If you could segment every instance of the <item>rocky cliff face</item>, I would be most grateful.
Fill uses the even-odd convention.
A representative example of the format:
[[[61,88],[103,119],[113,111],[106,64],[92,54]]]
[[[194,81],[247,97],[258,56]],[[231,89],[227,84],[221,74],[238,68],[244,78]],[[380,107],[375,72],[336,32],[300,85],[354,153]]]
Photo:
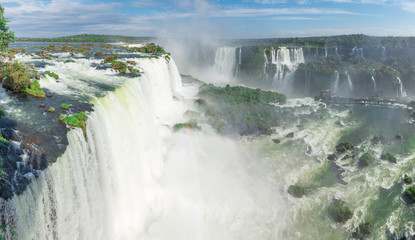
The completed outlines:
[[[338,37],[328,38],[324,44],[316,45],[310,45],[304,42],[295,42],[291,47],[287,41],[284,45],[276,44],[234,47],[232,54],[235,59],[234,67],[230,69],[232,75],[240,82],[250,86],[276,90],[294,96],[314,96],[324,89],[331,90],[335,95],[344,96],[378,96],[394,98],[401,98],[415,93],[415,40],[411,38],[377,38],[358,35],[345,39]]]

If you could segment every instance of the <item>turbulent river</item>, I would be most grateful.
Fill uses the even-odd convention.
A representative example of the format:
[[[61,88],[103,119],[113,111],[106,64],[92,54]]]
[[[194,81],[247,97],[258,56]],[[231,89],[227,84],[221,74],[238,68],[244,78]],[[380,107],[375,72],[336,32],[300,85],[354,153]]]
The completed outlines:
[[[199,112],[195,104],[200,83],[183,81],[174,61],[120,51],[120,59],[136,61],[142,74],[128,77],[100,67],[102,59],[66,53],[54,53],[51,60],[42,60],[32,56],[17,54],[17,60],[34,64],[39,72],[52,71],[60,75],[59,81],[43,76],[39,84],[49,92],[94,104],[87,123],[87,140],[79,128],[68,131],[68,145],[62,155],[37,177],[29,175],[31,182],[23,193],[1,203],[1,217],[10,223],[6,236],[21,239],[190,239],[351,239],[351,234],[360,223],[370,221],[374,227],[369,239],[391,239],[414,234],[414,208],[404,202],[401,197],[405,186],[401,180],[404,174],[415,176],[413,152],[415,137],[409,112],[405,109],[362,106],[329,106],[309,98],[288,99],[287,104],[274,106],[289,116],[273,135],[233,136],[219,134],[205,121],[202,112],[198,116],[200,131],[186,129],[176,132],[171,129],[174,124],[190,120],[187,110]],[[357,158],[331,161],[326,158],[340,141],[351,141],[355,143],[358,157],[368,150],[375,157],[374,163],[365,168],[358,168]],[[328,215],[328,207],[334,198],[343,200],[354,212],[353,217],[344,224],[335,223]],[[296,198],[288,194],[287,188],[294,183],[307,189],[304,197]],[[398,158],[397,164],[380,159],[380,155],[386,150],[395,152]],[[376,133],[386,136],[386,144],[376,144],[371,141]],[[19,109],[9,108],[8,113],[17,117],[23,114]],[[395,133],[402,133],[403,140],[395,139]],[[274,144],[273,138],[281,138],[281,144]],[[292,131],[295,137],[285,138]]]

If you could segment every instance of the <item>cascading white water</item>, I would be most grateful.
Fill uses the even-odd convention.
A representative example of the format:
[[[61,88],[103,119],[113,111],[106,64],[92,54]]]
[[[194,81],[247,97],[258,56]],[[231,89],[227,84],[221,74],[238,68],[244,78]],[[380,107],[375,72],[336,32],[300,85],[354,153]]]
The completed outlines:
[[[338,49],[339,48],[335,47],[335,55],[338,55]]]
[[[372,80],[374,87],[374,92],[375,92],[379,91],[377,90],[377,86],[376,81],[374,76],[376,72],[376,71],[374,68],[372,71],[371,81]]]
[[[346,77],[347,75],[347,79],[349,87],[349,93],[353,91],[353,84],[350,76],[346,70],[345,72]]]
[[[273,82],[272,86],[278,91],[285,93],[290,93],[293,89],[293,74],[300,64],[305,62],[304,57],[303,48],[294,48],[280,47],[277,51],[273,50],[271,52],[272,58],[271,63],[276,65],[276,70],[275,74],[273,78]]]
[[[141,77],[128,80],[122,87],[102,98],[94,100],[95,108],[87,123],[87,142],[80,130],[71,130],[68,135],[69,144],[65,153],[51,166],[29,185],[26,192],[13,198],[10,206],[15,207],[16,217],[18,239],[127,239],[276,239],[281,233],[276,227],[284,228],[284,202],[279,192],[271,190],[275,187],[252,173],[258,172],[257,164],[250,163],[250,154],[237,145],[235,141],[218,135],[212,131],[191,132],[186,130],[174,134],[169,126],[184,121],[183,113],[188,109],[185,101],[173,97],[180,93],[187,97],[197,93],[197,89],[182,89],[179,74],[172,60],[168,65],[164,59],[136,59],[145,74]],[[194,100],[190,99],[190,108]]]
[[[382,47],[382,52],[381,59],[384,61],[386,61],[387,58],[386,53],[386,48],[384,47]]]
[[[364,57],[363,48],[359,48],[355,47],[352,49],[352,54],[356,55],[358,58],[363,59]]]
[[[215,54],[215,58],[214,69],[216,79],[211,79],[215,82],[224,82],[226,83],[233,80],[234,79],[236,64],[236,47],[231,47],[225,46],[217,49]]]
[[[309,96],[311,93],[311,72],[307,71],[305,71],[305,96]]]
[[[406,97],[407,95],[402,82],[400,78],[398,76],[396,79],[398,83],[397,94],[398,99],[399,97],[403,98],[401,97]]]
[[[331,84],[331,90],[334,95],[338,94],[339,82],[339,74],[337,70],[336,70],[333,75],[332,77]]]
[[[328,52],[327,48],[323,48],[325,49],[325,58],[329,57],[328,56]]]

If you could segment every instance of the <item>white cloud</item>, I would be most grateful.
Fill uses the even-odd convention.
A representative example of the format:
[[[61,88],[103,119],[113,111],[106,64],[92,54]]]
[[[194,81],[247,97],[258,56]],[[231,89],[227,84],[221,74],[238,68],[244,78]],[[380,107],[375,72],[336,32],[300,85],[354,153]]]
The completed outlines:
[[[157,1],[151,0],[140,0],[132,2],[131,6],[136,7],[147,7],[162,6],[162,4]]]
[[[409,2],[405,1],[401,3],[401,8],[406,11],[413,12],[415,13],[415,2]]]

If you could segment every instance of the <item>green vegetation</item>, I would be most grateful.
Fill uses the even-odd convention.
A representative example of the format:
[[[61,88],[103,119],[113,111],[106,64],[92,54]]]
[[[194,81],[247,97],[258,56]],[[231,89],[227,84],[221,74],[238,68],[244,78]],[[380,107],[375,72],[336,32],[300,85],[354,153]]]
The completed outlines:
[[[3,107],[1,105],[0,108],[0,118],[4,117],[6,114],[6,113]]]
[[[355,232],[352,233],[352,237],[359,240],[363,240],[367,238],[371,233],[372,229],[372,224],[369,222],[368,222],[360,224],[356,229]]]
[[[173,126],[173,131],[176,132],[182,129],[191,129],[200,130],[200,127],[198,126],[196,121],[188,121],[190,122],[182,123],[178,123]]]
[[[22,89],[29,88],[29,87],[31,83],[30,75],[31,75],[29,67],[28,67],[22,63],[20,63],[16,61],[15,61],[11,63],[0,63],[2,67],[3,85],[3,87],[10,90],[14,92],[21,92]]]
[[[75,35],[62,37],[52,38],[17,38],[17,41],[30,42],[74,42],[103,43],[124,42],[133,43],[150,41],[154,38],[146,37],[134,37],[130,36],[108,35],[99,35],[84,34],[80,35]]]
[[[119,61],[112,61],[111,64],[111,68],[116,70],[117,71],[121,73],[126,73],[127,69],[127,65],[123,62]]]
[[[334,161],[338,159],[338,157],[336,153],[335,153],[328,155],[327,159],[328,158],[330,160]]]
[[[288,189],[288,193],[293,196],[298,198],[302,198],[302,197],[305,193],[305,189],[297,185],[290,185]]]
[[[104,58],[104,63],[111,63],[116,60],[117,60],[119,56],[117,55],[119,54],[114,54],[116,55],[107,56],[109,57]]]
[[[11,142],[9,141],[3,137],[1,131],[0,134],[0,144],[8,143],[8,144]]]
[[[402,140],[403,137],[402,136],[400,133],[397,133],[395,136],[396,139],[401,140]]]
[[[15,40],[15,37],[14,32],[9,31],[9,27],[7,25],[8,19],[4,17],[4,9],[0,4],[0,51],[3,52],[7,48],[9,44]]]
[[[413,179],[406,174],[405,173],[403,180],[403,182],[407,184],[411,184],[413,181]]]
[[[359,166],[364,167],[368,166],[373,160],[373,158],[370,153],[367,152],[363,154],[359,159]]]
[[[65,103],[62,103],[61,106],[62,109],[67,110],[69,109],[69,105]]]
[[[53,77],[55,80],[59,79],[59,75],[56,74],[56,73],[48,71],[45,71],[45,74],[51,76],[49,77]]]
[[[339,223],[343,223],[347,222],[347,220],[351,219],[353,215],[353,213],[349,207],[345,206],[343,201],[335,199],[329,206],[328,210],[329,214],[332,218],[334,220]]]
[[[278,144],[282,141],[279,139],[272,139],[272,140],[274,143]]]
[[[59,120],[65,124],[66,124],[73,127],[78,127],[82,129],[85,137],[86,135],[86,124],[85,124],[88,118],[85,112],[81,112],[70,116],[65,116],[61,114],[59,117]]]
[[[353,149],[354,147],[353,143],[349,142],[343,142],[337,145],[336,146],[336,151],[342,153],[344,153],[348,151]]]
[[[386,152],[388,153],[384,153],[381,155],[381,159],[391,161],[389,162],[396,163],[397,161],[397,159],[394,154],[390,153],[392,152]]]
[[[55,108],[51,107],[47,110],[47,112],[51,112],[51,113],[55,112]]]
[[[29,88],[22,89],[22,92],[26,92],[26,93],[35,97],[41,98],[45,98],[46,94],[44,91],[38,88],[33,88],[35,89],[30,88]]]
[[[268,103],[284,104],[286,101],[286,96],[275,92],[261,90],[238,86],[236,87],[231,87],[228,85],[224,88],[214,86],[211,84],[201,86],[200,96],[204,98],[195,101],[198,106],[210,117],[211,124],[219,131],[236,131],[240,134],[250,134],[254,133],[273,134],[271,127],[281,125],[283,119],[276,113],[276,108]]]
[[[294,136],[294,132],[291,132],[287,134],[286,137],[289,138],[293,138]]]
[[[411,186],[407,188],[404,192],[404,196],[408,198],[412,204],[413,203],[415,202],[415,185],[413,186]]]
[[[98,51],[94,53],[94,56],[102,56],[106,55],[106,54],[100,51]]]
[[[372,140],[372,141],[374,144],[385,143],[386,141],[386,140],[385,136],[381,135],[375,135]]]
[[[131,74],[132,73],[140,73],[140,71],[139,70],[132,67],[133,66],[129,66],[127,67]]]
[[[142,47],[136,47],[128,48],[129,51],[145,53],[150,53],[154,55],[168,54],[161,46],[157,45],[154,43],[148,43],[144,46]]]

